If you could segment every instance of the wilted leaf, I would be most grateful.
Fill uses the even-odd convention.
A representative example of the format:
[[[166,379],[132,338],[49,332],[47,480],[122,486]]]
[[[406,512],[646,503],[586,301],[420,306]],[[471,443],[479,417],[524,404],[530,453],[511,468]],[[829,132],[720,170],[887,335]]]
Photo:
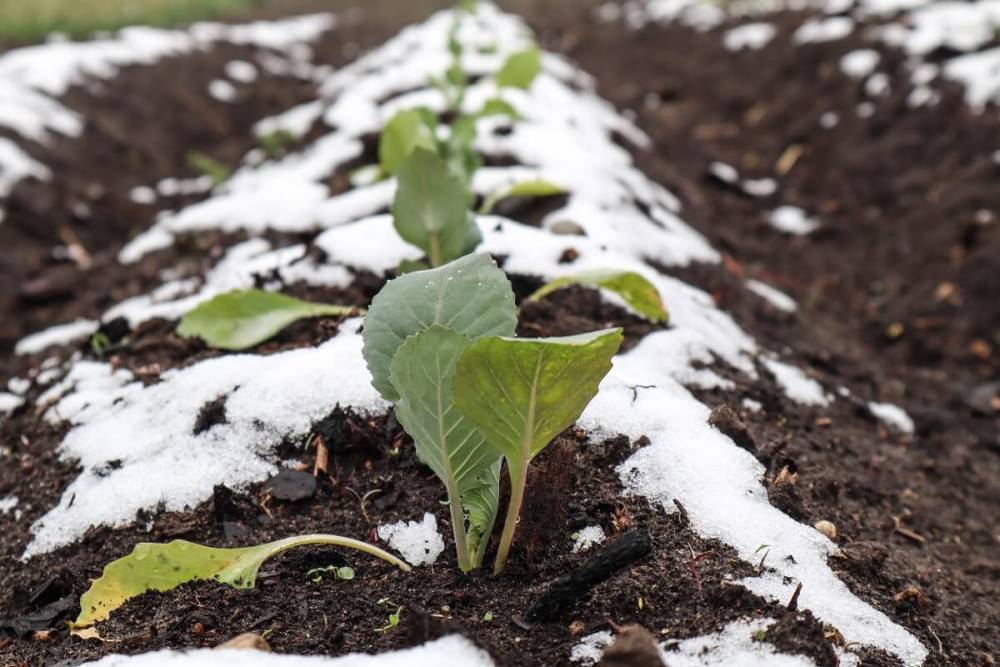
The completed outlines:
[[[485,442],[483,434],[454,408],[453,378],[456,362],[471,342],[468,337],[437,324],[407,338],[397,351],[391,363],[390,379],[400,397],[395,406],[397,419],[414,440],[417,454],[421,461],[430,467],[446,486],[452,511],[452,522],[459,553],[460,567],[464,570],[472,569],[475,549],[467,544],[461,499],[474,490],[476,509],[481,513],[479,529],[496,516],[496,505],[488,507],[489,499],[498,495],[498,488],[483,489],[485,471],[500,461],[500,453]]]
[[[326,544],[359,550],[387,561],[405,571],[410,571],[410,567],[398,558],[368,543],[332,535],[303,535],[252,547],[232,549],[207,547],[178,539],[167,544],[151,543],[139,543],[131,554],[108,564],[102,574],[80,598],[81,612],[72,627],[78,631],[108,618],[112,612],[133,597],[149,591],[168,591],[188,581],[213,579],[236,588],[254,588],[259,567],[268,559],[284,551],[298,546]]]
[[[398,349],[408,337],[436,324],[441,325],[474,340],[482,336],[513,335],[517,323],[513,292],[509,280],[488,255],[477,254],[463,257],[439,268],[409,273],[388,282],[373,300],[364,324],[363,337],[364,343],[363,354],[373,378],[372,384],[387,401],[396,402],[400,397],[390,381],[390,364]]]
[[[523,181],[502,187],[485,198],[480,208],[480,214],[485,215],[489,214],[500,200],[511,197],[542,197],[562,194],[565,190],[559,186],[544,180],[537,179],[535,180]]]
[[[536,46],[531,48],[512,54],[503,65],[496,75],[497,86],[529,89],[541,69],[541,52]]]
[[[608,290],[618,295],[633,309],[653,322],[665,322],[668,318],[668,313],[662,301],[659,291],[648,279],[636,272],[611,270],[599,270],[581,273],[556,279],[546,284],[530,296],[529,300],[538,300],[557,290],[574,285],[584,285]]]
[[[410,109],[397,112],[382,130],[379,147],[379,161],[383,173],[394,175],[405,158],[418,146],[437,153],[437,141],[435,136],[437,121],[436,117],[425,109]]]
[[[392,208],[395,228],[402,238],[425,252],[433,266],[439,266],[466,253],[471,224],[467,206],[469,195],[466,186],[449,172],[448,165],[436,154],[418,146],[404,159],[397,172],[399,185]]]
[[[176,331],[183,337],[200,337],[213,347],[230,350],[239,350],[252,347],[268,339],[296,321],[305,318],[324,316],[343,316],[360,309],[349,306],[312,303],[277,293],[254,289],[232,291],[215,297],[201,304],[184,316]]]

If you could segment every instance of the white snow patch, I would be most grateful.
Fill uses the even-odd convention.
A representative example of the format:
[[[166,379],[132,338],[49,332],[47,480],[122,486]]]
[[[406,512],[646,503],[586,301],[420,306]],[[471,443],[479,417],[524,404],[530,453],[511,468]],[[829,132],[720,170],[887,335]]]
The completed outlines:
[[[593,525],[582,528],[577,534],[572,550],[575,553],[588,550],[592,547],[605,541],[606,537],[605,533],[602,527],[598,525]]]
[[[0,497],[0,513],[7,515],[9,513],[18,505],[19,501],[18,496],[6,496],[4,497]]]
[[[768,222],[773,228],[784,233],[795,235],[807,235],[815,231],[819,226],[819,222],[807,215],[805,211],[800,208],[792,206],[782,206],[769,213]]]
[[[255,651],[202,649],[183,652],[166,650],[131,656],[113,655],[85,664],[90,667],[219,667],[225,665],[236,667],[440,667],[443,660],[457,667],[493,667],[494,663],[487,653],[459,635],[451,635],[413,648],[374,655],[356,653],[338,657],[285,655]]]
[[[570,662],[579,663],[585,665],[593,665],[602,657],[604,650],[612,644],[614,640],[611,631],[600,631],[582,637],[578,643],[571,649]]]
[[[19,396],[23,396],[31,386],[31,380],[26,378],[12,377],[7,384],[8,390],[12,393]]]
[[[249,62],[241,60],[234,60],[227,63],[225,67],[226,76],[236,82],[247,84],[252,83],[258,79],[258,70],[256,66]]]
[[[79,319],[72,322],[53,326],[40,332],[30,335],[20,340],[15,347],[15,353],[19,355],[35,354],[55,345],[68,345],[93,334],[99,327],[99,322],[87,319]]]
[[[890,88],[890,79],[887,73],[879,72],[872,75],[865,83],[865,92],[869,95],[875,97],[886,94]]]
[[[379,539],[385,541],[394,549],[399,552],[410,565],[416,566],[433,564],[444,549],[444,541],[438,530],[436,517],[429,512],[424,514],[422,521],[397,522],[378,526],[377,531]]]
[[[231,102],[235,100],[238,94],[235,86],[229,81],[221,79],[215,79],[210,82],[208,86],[208,92],[210,96],[219,101],[226,102]]]
[[[722,162],[716,161],[709,164],[708,171],[714,176],[725,183],[734,184],[739,180],[739,172],[732,166]]]
[[[665,643],[661,649],[661,657],[671,667],[815,667],[815,662],[804,656],[777,653],[773,644],[755,640],[755,635],[766,630],[773,623],[773,619],[736,620],[718,632],[673,643]]]
[[[977,111],[982,111],[989,102],[1000,103],[1000,46],[985,51],[963,55],[949,61],[944,65],[943,73],[946,78],[963,83],[966,88],[966,100],[970,107]]]
[[[772,40],[776,33],[775,25],[764,22],[755,22],[746,24],[730,30],[723,35],[723,43],[726,48],[733,51],[748,49],[754,50],[763,48]]]
[[[843,56],[840,61],[840,68],[843,73],[850,77],[858,79],[866,77],[874,72],[880,61],[881,57],[879,53],[872,49],[860,49],[851,52]]]
[[[148,186],[136,186],[130,190],[129,197],[132,202],[142,205],[151,205],[155,203],[157,199],[157,191]]]
[[[825,129],[831,129],[839,123],[839,116],[836,112],[828,111],[821,114],[819,121],[821,126]]]
[[[49,169],[24,152],[18,145],[8,138],[0,137],[0,198],[8,196],[17,182],[27,177],[33,177],[39,180],[46,181],[50,179],[51,175]],[[0,106],[4,100],[0,99]],[[2,105],[0,110],[2,114]]]
[[[24,556],[47,552],[76,540],[91,526],[123,526],[133,521],[138,510],[161,507],[166,511],[182,511],[210,498],[214,485],[223,484],[236,489],[267,478],[278,470],[273,451],[284,439],[299,440],[336,404],[367,414],[384,411],[387,406],[370,385],[370,375],[361,356],[360,320],[345,320],[340,334],[316,348],[304,348],[267,356],[231,355],[210,359],[189,367],[164,373],[158,383],[145,387],[124,370],[114,371],[107,363],[77,362],[59,389],[74,389],[49,410],[47,417],[72,424],[59,449],[62,460],[77,462],[82,472],[64,491],[61,502],[32,526],[33,538]],[[203,406],[225,395],[226,422],[196,435],[191,430]],[[109,461],[121,462],[111,469]]]
[[[847,17],[837,17],[817,18],[809,19],[799,27],[793,35],[793,41],[798,44],[818,43],[842,39],[850,34],[854,28],[854,21]]]
[[[750,411],[755,413],[761,410],[763,406],[760,402],[750,398],[746,397],[742,399],[741,405],[746,409]]]
[[[798,309],[796,302],[786,294],[760,281],[751,279],[746,281],[746,285],[748,289],[771,304],[776,309],[786,312],[794,312]]]
[[[872,415],[891,427],[905,434],[912,434],[914,431],[914,424],[911,417],[900,407],[890,403],[873,402],[868,402],[867,406]]]
[[[807,376],[801,369],[786,363],[767,357],[761,357],[760,360],[763,364],[773,375],[789,399],[804,405],[828,405],[830,400],[819,383]]]
[[[759,179],[745,179],[742,183],[742,187],[745,193],[754,197],[767,197],[773,195],[777,190],[778,184],[774,179],[768,178],[763,178]]]
[[[25,401],[22,397],[12,393],[0,392],[0,415],[6,415],[22,405]]]

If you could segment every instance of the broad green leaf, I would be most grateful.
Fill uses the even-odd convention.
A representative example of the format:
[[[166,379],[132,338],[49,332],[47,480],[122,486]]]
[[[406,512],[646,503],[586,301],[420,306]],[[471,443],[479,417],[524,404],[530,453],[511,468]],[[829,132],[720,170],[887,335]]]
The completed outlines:
[[[478,116],[481,117],[486,117],[500,115],[504,115],[516,120],[520,119],[520,115],[514,107],[506,101],[500,98],[493,98],[486,101]]]
[[[360,310],[353,306],[312,303],[277,293],[254,289],[233,291],[219,295],[199,305],[184,316],[176,331],[183,337],[200,337],[213,347],[230,350],[240,350],[252,347],[270,338],[292,323],[304,318],[324,316],[342,316]]]
[[[648,279],[637,272],[610,270],[596,270],[558,278],[546,284],[530,296],[528,300],[538,300],[557,290],[574,285],[584,285],[608,290],[623,298],[629,307],[653,322],[665,322],[668,318],[668,313],[662,301],[659,291]]]
[[[437,151],[436,128],[436,118],[422,109],[410,109],[397,112],[384,127],[380,138],[379,151],[379,159],[382,172],[386,174],[395,175],[402,162],[417,146],[435,152]]]
[[[469,193],[464,184],[450,173],[447,164],[436,154],[418,146],[404,159],[397,172],[399,185],[392,208],[395,228],[403,239],[424,251],[434,266],[439,266],[462,255],[466,249],[470,223],[467,211]]]
[[[529,89],[541,69],[541,52],[536,46],[531,48],[512,54],[503,65],[496,75],[495,81],[499,87],[508,87]]]
[[[524,181],[501,187],[484,199],[479,212],[483,215],[488,215],[501,200],[511,197],[542,197],[562,194],[566,191],[559,186],[544,180],[538,179],[534,180]]]
[[[500,461],[500,454],[485,442],[483,434],[454,408],[453,377],[456,363],[471,341],[468,337],[436,324],[407,338],[395,354],[390,367],[390,379],[400,397],[395,406],[397,419],[414,440],[418,457],[435,472],[447,488],[460,565],[465,570],[472,569],[475,549],[467,544],[462,499],[473,493],[481,531],[491,489],[483,489],[485,472]],[[498,488],[492,488],[492,494],[498,494]],[[476,545],[480,542],[477,530]]]
[[[483,472],[473,487],[462,496],[462,502],[468,514],[469,529],[468,548],[475,555],[473,564],[476,568],[481,565],[497,516],[500,498],[499,486],[502,463],[502,457],[497,459],[495,463]]]
[[[512,474],[525,468],[530,460],[545,448],[556,435],[575,422],[596,393],[600,382],[611,368],[611,359],[622,343],[622,330],[615,328],[575,336],[539,339],[521,339],[505,337],[487,337],[473,342],[459,360],[455,375],[454,386],[456,406],[461,414],[475,424],[508,461]]]
[[[474,340],[483,336],[513,335],[517,323],[513,292],[509,280],[488,255],[477,254],[465,256],[439,268],[409,273],[388,282],[373,300],[364,324],[363,339],[363,354],[373,378],[372,384],[387,401],[396,402],[400,397],[390,381],[390,364],[398,349],[408,337],[436,324],[441,325]]]
[[[101,575],[81,597],[81,612],[72,626],[76,629],[85,628],[108,618],[111,613],[131,598],[149,591],[167,591],[189,581],[213,579],[236,588],[254,588],[258,571],[264,561],[284,551],[298,546],[326,544],[359,550],[387,561],[405,571],[410,571],[410,567],[398,558],[366,542],[332,535],[303,535],[252,547],[231,549],[207,547],[178,539],[167,544],[139,543],[131,554],[108,564]]]

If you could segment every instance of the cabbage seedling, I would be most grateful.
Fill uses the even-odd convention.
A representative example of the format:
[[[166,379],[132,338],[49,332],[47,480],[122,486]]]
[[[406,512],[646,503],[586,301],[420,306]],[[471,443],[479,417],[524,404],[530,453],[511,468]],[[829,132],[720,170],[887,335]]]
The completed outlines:
[[[230,168],[205,153],[195,151],[188,153],[187,158],[188,165],[197,172],[200,176],[208,176],[211,180],[213,186],[218,186],[227,180],[231,174]]]
[[[208,344],[219,349],[234,350],[247,349],[265,341],[296,321],[306,318],[325,316],[343,316],[364,310],[352,306],[312,303],[277,293],[253,289],[249,290],[236,290],[219,295],[199,305],[184,316],[176,331],[182,337],[200,337]]]
[[[481,564],[496,516],[499,499],[500,454],[484,442],[483,436],[453,408],[452,378],[456,361],[472,341],[486,336],[513,336],[516,322],[513,290],[506,276],[487,255],[469,255],[440,268],[411,273],[390,281],[373,300],[363,331],[363,354],[373,378],[372,384],[385,399],[396,404],[396,417],[414,440],[418,457],[434,471],[447,489],[459,568],[468,571]]]
[[[483,338],[470,344],[458,361],[454,378],[455,407],[460,414],[479,429],[491,445],[502,454],[507,463],[511,484],[510,502],[494,566],[494,574],[499,574],[505,567],[524,496],[528,465],[560,432],[574,423],[597,392],[599,383],[611,368],[611,358],[618,351],[623,338],[621,329],[616,328],[574,336],[537,339],[523,339],[495,336]]]

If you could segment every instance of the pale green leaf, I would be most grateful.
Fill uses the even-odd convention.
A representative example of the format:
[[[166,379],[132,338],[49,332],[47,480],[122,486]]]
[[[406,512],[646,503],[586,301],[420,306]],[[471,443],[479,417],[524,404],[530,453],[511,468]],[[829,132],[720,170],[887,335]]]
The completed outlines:
[[[418,146],[404,159],[397,172],[399,185],[392,208],[395,228],[402,238],[425,252],[433,266],[439,266],[464,254],[467,244],[470,222],[467,209],[469,194],[465,185],[450,172],[448,166],[437,154]]]
[[[73,625],[77,630],[108,618],[111,613],[131,598],[149,591],[169,591],[189,581],[213,579],[236,588],[254,588],[257,572],[264,561],[284,551],[298,546],[326,544],[359,550],[387,561],[405,571],[410,571],[410,567],[398,558],[366,542],[332,535],[305,535],[285,539],[253,547],[231,549],[208,547],[181,540],[163,544],[143,543],[137,544],[132,553],[105,566],[103,573],[80,598],[81,612]]]
[[[459,360],[454,381],[456,406],[461,414],[474,423],[485,435],[488,441],[504,455],[513,471],[521,470],[562,431],[575,422],[596,393],[600,382],[611,367],[611,359],[622,343],[622,330],[615,328],[575,336],[538,339],[521,339],[505,337],[489,337],[473,342]]]
[[[343,316],[360,310],[353,306],[312,303],[274,292],[252,289],[233,291],[219,295],[199,305],[184,316],[176,330],[181,337],[199,337],[213,347],[230,350],[240,350],[252,347],[270,338],[292,323],[305,318],[324,316]]]
[[[386,174],[395,175],[402,162],[417,146],[435,152],[437,151],[436,130],[436,118],[420,108],[398,111],[383,128],[379,146],[379,159],[382,172]]]
[[[509,280],[488,255],[476,254],[463,257],[439,268],[409,273],[388,282],[373,300],[364,324],[364,357],[373,377],[372,384],[387,401],[395,402],[400,398],[390,380],[390,364],[398,349],[408,337],[436,324],[441,325],[474,340],[483,336],[513,335],[517,323],[513,292]]]
[[[460,566],[465,570],[472,569],[476,550],[486,523],[496,515],[496,502],[490,507],[490,501],[498,497],[498,478],[486,473],[501,461],[500,453],[485,442],[483,434],[454,408],[453,381],[455,365],[471,341],[468,337],[436,324],[407,338],[391,362],[390,379],[401,398],[395,404],[396,416],[406,431],[413,437],[418,458],[432,469],[447,488]],[[473,506],[469,510],[474,542],[466,539],[463,500],[471,499]],[[492,479],[494,483],[493,488],[483,488]]]
[[[506,101],[500,98],[491,98],[485,102],[483,107],[477,116],[481,117],[485,117],[501,115],[507,116],[514,120],[518,120],[521,116],[514,107]]]
[[[563,188],[548,181],[538,179],[514,183],[500,188],[485,198],[480,208],[480,214],[485,215],[489,214],[500,200],[511,197],[541,197],[557,195],[564,193]]]
[[[496,75],[497,86],[529,89],[541,69],[541,52],[536,46],[531,48],[512,54],[503,65]]]
[[[469,529],[468,548],[474,555],[474,566],[478,567],[482,562],[497,516],[500,499],[499,486],[502,463],[502,458],[497,458],[494,464],[486,469],[477,480],[474,486],[467,491],[462,497],[462,502],[468,514]]]
[[[499,454],[485,443],[484,436],[453,407],[453,380],[455,364],[472,341],[466,336],[436,324],[408,337],[398,349],[390,365],[390,381],[400,396],[395,405],[397,419],[414,440],[418,457],[444,482],[450,493],[463,494],[475,485],[480,475],[499,458]]]
[[[605,289],[618,295],[634,310],[653,322],[667,322],[668,313],[662,301],[659,291],[647,278],[636,272],[611,270],[596,270],[558,278],[546,284],[530,296],[529,301],[543,298],[554,291],[574,285],[581,285]]]

